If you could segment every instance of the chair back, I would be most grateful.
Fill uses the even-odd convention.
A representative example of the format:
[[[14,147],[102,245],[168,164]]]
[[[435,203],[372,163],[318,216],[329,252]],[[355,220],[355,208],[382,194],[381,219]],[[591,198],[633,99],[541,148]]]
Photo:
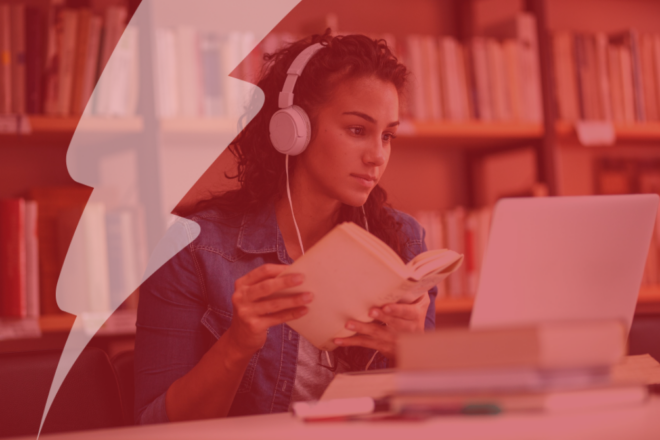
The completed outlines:
[[[124,422],[128,425],[134,425],[134,398],[135,394],[134,377],[134,351],[130,350],[119,353],[112,358],[112,363],[118,380],[124,412]]]
[[[71,369],[55,398],[45,421],[42,433],[63,432],[107,428],[124,425],[124,416],[117,379],[107,354],[98,348],[89,347],[84,350]],[[53,377],[62,351],[47,351],[0,354],[0,437],[4,437],[37,434]]]

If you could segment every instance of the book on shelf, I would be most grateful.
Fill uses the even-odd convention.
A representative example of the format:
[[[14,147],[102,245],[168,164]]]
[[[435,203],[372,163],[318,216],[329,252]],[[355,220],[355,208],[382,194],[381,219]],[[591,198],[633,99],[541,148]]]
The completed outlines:
[[[87,301],[90,310],[101,311],[113,310],[120,305],[139,283],[146,265],[147,253],[144,212],[140,206],[108,207],[98,202],[87,205],[89,189],[79,186],[33,188],[29,193],[28,212],[31,202],[38,206],[37,226],[38,232],[39,276],[36,282],[40,285],[39,304],[42,316],[61,313],[56,301],[56,289],[61,268],[68,252],[78,260],[71,262],[80,276],[64,282],[75,283],[70,288],[89,293],[82,300]],[[136,308],[136,299],[132,295],[124,307]],[[82,240],[71,242],[76,228],[80,229]],[[69,246],[78,246],[75,252]],[[84,209],[89,212],[83,217]]]
[[[27,282],[26,265],[25,214],[25,201],[21,199],[1,199],[0,204],[0,242],[2,246],[0,250],[0,305],[0,316],[21,318],[26,316],[27,312],[26,302],[27,298],[26,286]]]
[[[302,317],[288,322],[289,326],[298,332],[319,349],[330,350],[337,348],[332,339],[351,336],[356,333],[345,328],[346,320],[352,319],[364,322],[374,321],[369,315],[370,308],[398,302],[412,303],[457,269],[462,264],[463,256],[447,249],[422,252],[405,265],[401,259],[391,248],[375,236],[353,223],[345,222],[335,227],[279,276],[298,272],[306,277],[302,285],[280,291],[277,295],[290,294],[300,292],[314,292],[314,299],[308,306],[309,312]]]
[[[477,290],[481,265],[487,242],[490,225],[491,208],[482,208],[474,210],[468,210],[460,206],[447,210],[442,211],[426,210],[415,212],[415,217],[426,232],[425,242],[429,250],[448,248],[464,255],[464,263],[453,276],[443,281],[438,284],[438,302],[446,297],[455,298],[473,297]]]
[[[80,116],[86,108],[98,79],[118,43],[126,26],[127,10],[125,6],[108,6],[101,15],[88,7],[68,7],[64,0],[49,0],[46,9],[20,3],[0,3],[0,62],[0,114],[43,114],[55,116]],[[106,116],[132,116],[137,98],[136,71],[138,66],[137,47],[136,42],[123,49],[130,51],[130,55],[122,55],[120,46],[116,71],[112,73],[125,90],[112,90],[102,93],[114,104],[109,111],[103,100],[100,108],[91,105],[91,113]],[[132,41],[137,39],[134,29],[126,39]],[[123,85],[127,77],[129,86]]]
[[[0,199],[0,234],[3,245],[0,257],[0,289],[1,294],[0,317],[25,318],[36,319],[39,315],[39,285],[38,272],[39,266],[37,220],[37,206],[35,202],[17,198],[15,199]]]
[[[555,69],[556,101],[559,118],[566,121],[589,120],[601,120],[627,124],[660,121],[660,48],[660,35],[631,29],[623,32],[607,34],[603,32],[591,33],[574,33],[566,31],[557,31],[553,34],[552,43]]]

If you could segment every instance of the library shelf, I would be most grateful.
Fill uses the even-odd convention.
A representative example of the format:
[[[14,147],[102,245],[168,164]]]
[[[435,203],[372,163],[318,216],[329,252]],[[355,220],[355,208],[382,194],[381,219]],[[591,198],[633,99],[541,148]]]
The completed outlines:
[[[224,118],[165,118],[160,120],[160,128],[163,133],[186,133],[217,134],[231,134],[237,132],[236,123],[232,119]]]
[[[79,125],[82,117],[58,117],[39,115],[28,115],[21,121],[22,131],[18,132],[9,132],[5,131],[0,134],[11,136],[28,136],[34,134],[70,134],[78,130],[85,132],[110,132],[133,133],[141,132],[143,129],[143,123],[142,118],[138,116],[126,118],[98,117],[85,117]]]
[[[615,123],[614,128],[617,141],[642,142],[649,142],[660,141],[660,122],[648,122],[646,123],[641,123],[621,124]],[[555,125],[556,134],[560,137],[565,138],[575,137],[575,127],[573,123],[566,121],[557,121]]]
[[[539,140],[544,135],[543,126],[539,123],[505,122],[482,122],[478,121],[458,122],[427,122],[418,121],[402,123],[398,135],[402,137],[429,138],[440,140],[461,140],[479,142],[486,144],[499,141]]]
[[[494,122],[480,122],[476,121],[464,122],[419,122],[403,121],[398,131],[398,136],[405,139],[421,139],[458,141],[462,143],[486,146],[494,143],[525,140],[540,140],[544,134],[542,124],[524,123]],[[168,133],[232,134],[238,132],[234,120],[223,118],[166,118],[160,120],[161,132]]]
[[[131,334],[135,332],[135,322],[137,315],[137,310],[120,310],[114,312],[110,318],[105,323],[99,331],[99,334],[106,335],[110,335]],[[55,314],[53,315],[44,315],[39,318],[39,325],[42,333],[70,332],[76,317],[70,314]]]

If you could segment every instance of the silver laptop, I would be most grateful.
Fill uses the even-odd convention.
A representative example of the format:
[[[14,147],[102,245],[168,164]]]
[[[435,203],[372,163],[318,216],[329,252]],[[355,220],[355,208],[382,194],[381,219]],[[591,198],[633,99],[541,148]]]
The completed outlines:
[[[470,324],[471,328],[532,324],[540,322],[581,319],[622,319],[630,329],[657,213],[659,197],[654,194],[636,195],[559,197],[502,199],[497,203],[493,215],[490,235],[482,266],[481,275]]]

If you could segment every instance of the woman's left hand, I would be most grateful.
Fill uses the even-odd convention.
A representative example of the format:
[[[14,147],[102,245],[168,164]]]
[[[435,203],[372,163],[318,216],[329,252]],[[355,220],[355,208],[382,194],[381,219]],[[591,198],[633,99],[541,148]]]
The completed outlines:
[[[339,346],[359,346],[378,350],[389,359],[394,359],[396,342],[399,333],[423,333],[425,320],[430,300],[428,292],[413,303],[407,304],[398,303],[394,304],[387,304],[379,308],[370,309],[370,315],[376,321],[368,323],[352,320],[347,321],[346,328],[356,332],[354,336],[343,338],[337,338],[333,341]]]

